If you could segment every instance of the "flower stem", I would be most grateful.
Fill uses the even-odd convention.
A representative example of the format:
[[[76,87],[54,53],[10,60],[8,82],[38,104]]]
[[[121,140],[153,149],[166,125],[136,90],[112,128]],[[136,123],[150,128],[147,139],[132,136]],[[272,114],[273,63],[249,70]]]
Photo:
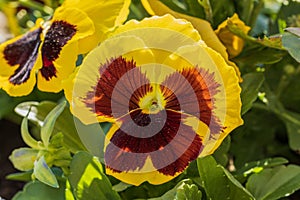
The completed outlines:
[[[206,16],[206,20],[210,22],[211,23],[213,23],[213,14],[212,9],[210,4],[210,0],[198,0],[198,2],[204,9],[205,14]]]
[[[18,0],[18,3],[23,6],[36,10],[40,11],[40,12],[50,15],[54,14],[53,13],[53,9],[40,3],[34,1],[26,0]]]

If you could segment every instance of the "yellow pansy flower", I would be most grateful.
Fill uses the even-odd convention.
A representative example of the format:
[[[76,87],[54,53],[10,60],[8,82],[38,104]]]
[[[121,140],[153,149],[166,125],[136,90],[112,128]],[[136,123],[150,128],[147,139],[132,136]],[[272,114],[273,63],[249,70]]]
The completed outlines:
[[[235,25],[246,34],[250,31],[251,28],[244,23],[244,22],[240,20],[237,14],[234,14],[234,15],[226,20],[220,24],[215,32],[221,41],[225,46],[231,58],[235,57],[240,54],[244,46],[244,40],[241,38],[235,35],[231,32],[229,30],[227,26],[229,26],[227,24],[229,21]]]
[[[126,20],[128,12],[128,0],[103,1],[91,0],[80,0],[76,1],[70,0],[66,0],[55,12],[50,21],[37,20],[36,24],[30,31],[25,34],[12,39],[0,45],[0,87],[12,96],[20,96],[29,94],[33,89],[36,83],[39,90],[50,92],[58,92],[62,90],[62,81],[68,77],[74,70],[78,54],[86,53],[98,44],[103,39],[108,30]],[[113,12],[106,12],[113,7]],[[85,45],[88,41],[89,45]]]
[[[221,55],[206,45],[202,40],[198,32],[187,20],[177,19],[170,15],[160,17],[156,16],[139,21],[131,20],[116,29],[109,37],[87,55],[75,74],[65,84],[65,94],[71,106],[72,113],[87,125],[100,122],[111,122],[112,125],[107,134],[104,146],[104,159],[107,174],[111,175],[129,184],[138,185],[146,181],[152,184],[162,184],[172,179],[180,174],[185,170],[189,163],[197,158],[211,154],[216,150],[226,136],[235,128],[243,123],[240,114],[241,109],[240,90],[237,76],[233,68],[227,64]]]

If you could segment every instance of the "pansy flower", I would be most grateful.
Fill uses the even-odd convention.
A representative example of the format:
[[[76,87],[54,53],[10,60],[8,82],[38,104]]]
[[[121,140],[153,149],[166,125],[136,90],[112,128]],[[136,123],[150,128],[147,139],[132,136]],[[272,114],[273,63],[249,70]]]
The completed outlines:
[[[237,26],[240,30],[246,34],[250,31],[251,28],[244,23],[244,22],[240,20],[237,14],[235,13],[234,15],[221,23],[215,31],[217,35],[220,39],[222,43],[226,46],[228,52],[231,58],[236,56],[239,55],[242,50],[244,46],[244,40],[231,32],[230,31],[228,28],[228,22],[229,22]]]
[[[223,140],[233,129],[242,124],[242,120],[240,116],[241,103],[239,95],[241,90],[238,83],[238,78],[233,68],[227,64],[220,54],[205,45],[198,33],[188,21],[174,18],[171,14],[160,17],[156,16],[139,21],[132,20],[116,29],[109,38],[88,54],[75,75],[66,82],[65,93],[71,107],[72,113],[82,121],[87,124],[102,122],[112,122],[104,143],[104,160],[107,173],[127,183],[138,185],[146,181],[152,184],[159,184],[169,181],[183,172],[190,162],[201,156],[212,154],[216,150]]]
[[[10,96],[20,96],[29,94],[33,89],[36,82],[39,89],[43,91],[54,92],[58,92],[62,90],[62,81],[68,77],[74,70],[78,54],[86,53],[98,44],[104,37],[103,35],[111,28],[125,20],[127,16],[128,5],[127,0],[106,1],[106,2],[94,0],[76,1],[66,0],[55,12],[51,20],[45,21],[38,19],[35,26],[31,30],[25,34],[10,40],[0,45],[0,76],[1,86]],[[106,9],[112,9],[113,13],[108,13]]]

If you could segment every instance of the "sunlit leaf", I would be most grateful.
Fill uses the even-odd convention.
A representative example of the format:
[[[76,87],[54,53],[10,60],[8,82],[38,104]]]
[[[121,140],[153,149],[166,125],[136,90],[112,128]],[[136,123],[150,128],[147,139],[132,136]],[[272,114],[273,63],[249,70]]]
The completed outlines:
[[[36,178],[43,183],[55,188],[58,188],[59,186],[56,178],[54,174],[49,167],[46,162],[44,156],[42,156],[39,160],[35,162],[34,167],[33,173]]]
[[[32,180],[31,177],[33,170],[29,171],[17,173],[10,174],[5,177],[6,179],[10,180],[23,181],[28,182]]]
[[[38,150],[33,149],[25,147],[23,148],[21,148],[15,149],[9,157],[10,160],[13,164],[16,169],[23,171],[27,171],[33,169],[35,160],[36,160],[38,154]]]
[[[21,126],[21,135],[24,142],[29,146],[36,149],[39,149],[39,145],[38,141],[35,140],[31,135],[28,130],[28,121],[27,116],[25,116],[22,121]]]
[[[49,145],[49,141],[50,137],[52,134],[54,127],[56,121],[60,114],[63,112],[66,105],[66,102],[64,101],[56,106],[46,117],[44,121],[43,125],[41,128],[41,138],[43,142],[46,147]]]
[[[85,149],[77,133],[76,127],[75,126],[73,117],[68,108],[64,108],[66,109],[59,115],[57,119],[54,127],[53,134],[55,134],[59,132],[62,132],[64,136],[64,142],[67,147],[73,152],[77,152],[76,151]],[[30,108],[30,112],[28,115],[28,119],[35,123],[40,125],[41,127],[43,124],[43,122],[48,114],[52,109],[54,109],[57,104],[53,102],[45,101],[44,101],[40,103],[38,102],[24,102],[18,105],[15,109],[16,112],[23,117],[26,116]]]
[[[70,176],[68,177],[74,196],[79,200],[83,200],[87,199],[91,200],[95,199],[95,200],[99,199],[108,200],[120,199],[118,193],[112,189],[112,186],[105,174],[104,174],[102,166],[98,159],[89,154],[85,152],[78,152],[74,157],[71,163],[70,168]]]

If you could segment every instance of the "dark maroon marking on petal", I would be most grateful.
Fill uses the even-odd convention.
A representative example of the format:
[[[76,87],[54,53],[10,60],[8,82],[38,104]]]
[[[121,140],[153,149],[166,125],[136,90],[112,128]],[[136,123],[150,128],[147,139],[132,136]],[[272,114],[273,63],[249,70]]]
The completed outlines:
[[[153,153],[150,153],[151,159],[154,167],[158,169],[158,171],[165,175],[169,175],[174,176],[177,172],[181,172],[187,167],[189,163],[197,158],[201,151],[202,147],[202,140],[193,129],[191,126],[185,125],[182,121],[187,117],[184,113],[180,116],[182,117],[181,121],[178,121],[178,113],[170,110],[168,112],[168,116],[173,122],[173,124],[180,123],[180,128],[176,131],[176,135],[170,143],[166,146]]]
[[[150,86],[149,81],[144,74],[143,75],[137,67],[136,69],[136,63],[132,60],[128,61],[121,57],[117,57],[119,58],[113,59],[105,64],[100,68],[99,72],[101,76],[96,86],[92,88],[92,90],[88,92],[86,97],[84,100],[85,104],[90,108],[90,110],[100,116],[106,116],[113,117],[117,118],[128,113],[130,111],[139,107],[138,105],[139,101],[143,96],[152,91],[152,87]],[[114,113],[112,113],[112,105],[114,105]],[[118,88],[116,86],[118,82]]]
[[[150,156],[154,166],[162,173],[166,175],[174,175],[175,173],[183,171],[191,161],[196,159],[201,151],[202,143],[200,138],[191,127],[182,123],[183,114],[170,110],[165,110],[167,117],[166,121],[161,130],[154,135],[151,133],[147,133],[146,127],[144,132],[140,132],[140,138],[131,135],[136,131],[132,123],[134,123],[142,127],[147,126],[151,123],[154,123],[154,126],[161,126],[161,121],[155,119],[160,119],[162,111],[156,114],[144,114],[139,110],[131,112],[131,116],[125,116],[122,120],[122,127],[115,132],[108,145],[105,152],[105,161],[107,166],[115,172],[134,170],[144,167],[143,166],[147,157]],[[124,129],[131,131],[131,133],[124,133]],[[150,117],[154,121],[150,122]],[[151,135],[151,137],[146,137],[147,135]],[[131,117],[132,120],[128,119]]]
[[[56,75],[56,71],[57,71],[53,64],[47,67],[42,67],[40,70],[41,73],[44,78],[48,81],[54,76],[54,77],[58,77]]]
[[[146,159],[148,155],[146,154],[135,154],[131,152],[128,151],[128,149],[121,149],[116,146],[109,144],[105,152],[105,165],[110,169],[115,172],[127,172],[127,171],[140,169],[144,166]]]
[[[201,151],[202,146],[202,142],[199,136],[195,134],[193,142],[189,141],[185,144],[183,141],[185,140],[178,141],[178,146],[174,146],[172,150],[163,150],[165,149],[160,150],[161,152],[156,154],[156,156],[151,156],[152,162],[154,166],[155,167],[159,169],[157,170],[165,175],[167,175],[174,176],[176,173],[181,172],[186,169],[190,162],[197,159]],[[165,162],[166,166],[161,168]],[[182,153],[186,148],[186,150],[182,155]],[[183,135],[183,138],[188,136]],[[172,162],[169,161],[172,160],[176,160]],[[189,146],[184,146],[184,145],[191,145]]]
[[[44,78],[48,81],[53,77],[57,77],[56,73],[57,71],[53,63],[59,56],[62,49],[67,43],[75,35],[77,31],[76,26],[68,23],[69,22],[63,21],[54,21],[51,25],[46,34],[44,42],[42,46],[42,54],[43,66],[41,69],[41,73]]]
[[[167,162],[163,159],[174,159],[178,158],[178,159],[165,167],[159,169],[157,170],[165,175],[167,175],[174,176],[176,173],[184,171],[191,161],[197,159],[201,151],[202,143],[201,138],[197,135],[195,135],[193,140],[191,144],[190,144],[190,140],[186,145],[191,145],[187,149],[183,142],[181,142],[185,140],[179,141],[177,143],[181,143],[181,147],[183,148],[183,145],[186,149],[186,150],[179,158],[174,156],[179,156],[175,153],[172,154],[172,151],[166,151],[160,150],[162,151],[160,155],[156,154],[159,156],[151,156],[154,167],[161,166],[162,166],[162,163]],[[183,153],[181,152],[185,149],[181,149],[180,150],[176,149],[178,148],[177,146],[173,148],[175,149],[173,150],[177,150],[178,153]],[[186,135],[182,136],[185,137],[189,137]]]
[[[219,91],[218,87],[221,85],[215,81],[214,74],[202,69],[192,68],[188,69],[184,69],[180,72],[175,72],[166,78],[166,79],[162,84],[161,89],[166,101],[166,109],[170,109],[179,111],[181,110],[185,113],[191,114],[197,117],[208,126],[210,127],[210,130],[213,134],[218,133],[223,129],[220,124],[218,118],[213,114],[214,104],[214,97]]]
[[[15,65],[19,65],[19,67],[17,68],[12,76],[10,76],[9,81],[14,85],[19,85],[27,81],[30,77],[30,73],[34,65],[38,55],[38,50],[41,42],[40,35],[43,29],[39,28],[38,28],[24,35],[18,40],[6,46],[3,52],[4,56],[4,57],[9,65],[13,66]]]
[[[134,110],[129,114],[120,119],[122,122],[121,128],[116,131],[111,139],[111,143],[116,146],[122,149],[128,149],[128,151],[135,153],[147,153],[155,151],[167,145],[175,136],[179,128],[181,120],[181,114],[179,113],[172,112],[172,116],[168,116],[170,111],[166,111],[166,121],[162,120],[164,111],[161,111],[156,114],[146,114],[139,110]],[[136,125],[145,128],[139,129],[136,128]],[[161,130],[154,129],[157,127],[162,127]],[[146,128],[150,123],[152,128]]]

